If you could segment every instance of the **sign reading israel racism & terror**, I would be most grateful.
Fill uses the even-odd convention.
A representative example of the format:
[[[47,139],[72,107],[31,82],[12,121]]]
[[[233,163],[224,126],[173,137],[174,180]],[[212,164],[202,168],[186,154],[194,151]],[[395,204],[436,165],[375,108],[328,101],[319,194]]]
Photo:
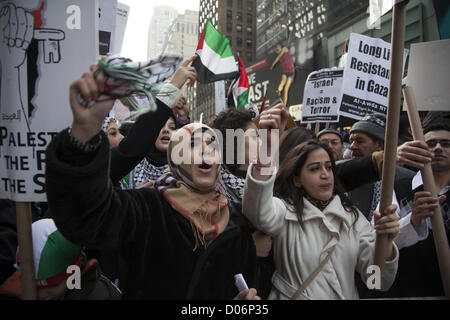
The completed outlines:
[[[0,109],[0,198],[23,202],[32,201],[46,201],[45,190],[45,150],[52,139],[57,133],[71,124],[72,116],[69,104],[69,86],[75,80],[96,61],[98,50],[98,2],[90,0],[15,0],[0,2],[0,24],[10,30],[9,34],[1,33],[0,60],[1,70]],[[20,19],[19,23],[14,18]]]
[[[339,122],[339,111],[343,74],[343,68],[328,68],[313,72],[309,75],[305,85],[303,98],[302,123],[329,122]]]
[[[340,108],[340,115],[360,120],[367,114],[372,113],[379,113],[386,114],[388,99],[391,47],[390,43],[386,42],[381,39],[368,37],[353,32],[350,37],[348,54],[344,74],[342,89],[342,98]],[[405,49],[403,56],[403,71],[404,69],[408,50]]]

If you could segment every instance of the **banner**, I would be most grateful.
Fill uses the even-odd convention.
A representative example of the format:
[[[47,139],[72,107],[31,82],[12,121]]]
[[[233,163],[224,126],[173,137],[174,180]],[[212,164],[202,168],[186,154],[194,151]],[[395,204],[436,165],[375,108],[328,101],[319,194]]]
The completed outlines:
[[[0,48],[1,81],[0,98],[0,197],[18,201],[46,201],[44,186],[45,160],[45,151],[52,138],[61,130],[69,126],[73,120],[69,104],[69,87],[96,59],[98,51],[98,1],[86,0],[15,0],[9,2],[5,1],[0,4],[0,24],[11,30],[13,37],[8,39],[6,34],[2,34],[2,43]],[[18,24],[12,16],[22,17],[24,24]]]
[[[413,88],[418,110],[423,111],[450,111],[450,92],[449,88],[450,70],[450,39],[411,44],[411,53],[408,68],[407,85]]]
[[[354,33],[351,33],[350,37],[348,54],[344,72],[344,77],[342,87],[342,99],[340,105],[340,115],[359,120],[363,118],[366,114],[375,113],[379,113],[386,114],[388,100],[390,61],[390,54],[391,44],[380,39],[369,37]],[[405,68],[405,64],[408,53],[408,49],[404,49],[403,68]]]
[[[313,72],[309,75],[305,85],[303,98],[302,117],[302,123],[329,122],[339,122],[339,110],[343,76],[343,68],[329,68]]]

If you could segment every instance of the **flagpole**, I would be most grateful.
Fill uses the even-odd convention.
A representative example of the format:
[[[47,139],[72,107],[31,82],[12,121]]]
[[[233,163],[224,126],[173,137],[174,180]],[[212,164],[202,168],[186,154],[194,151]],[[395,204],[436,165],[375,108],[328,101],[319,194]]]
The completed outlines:
[[[320,124],[321,123],[317,122],[315,124],[315,134],[317,135],[319,133],[320,129]]]
[[[384,159],[381,186],[380,207],[380,212],[383,216],[385,209],[392,204],[392,198],[394,186],[394,182],[396,162],[396,155],[398,140],[398,132],[400,116],[401,100],[401,90],[403,71],[403,64],[405,29],[405,24],[406,8],[408,1],[403,1],[394,5],[392,19],[391,53],[389,87],[388,97],[387,120],[385,134]],[[374,256],[374,264],[379,266],[382,272],[387,257],[388,235],[377,235]]]
[[[33,248],[31,228],[32,219],[31,214],[31,206],[30,202],[16,202],[16,211],[17,227],[19,251],[20,270],[20,274],[22,293],[22,300],[34,300],[37,298],[36,285],[34,271],[35,270],[34,265]]]
[[[434,214],[431,218],[432,229],[438,262],[443,286],[446,297],[450,300],[450,253],[444,223],[440,206],[434,209]],[[414,140],[418,140],[425,141],[420,119],[417,109],[413,88],[406,86],[403,90],[406,105],[410,124]],[[430,192],[432,197],[437,197],[437,192],[440,190],[436,190],[434,178],[430,162],[428,163],[421,169],[422,180],[423,180],[424,191]]]

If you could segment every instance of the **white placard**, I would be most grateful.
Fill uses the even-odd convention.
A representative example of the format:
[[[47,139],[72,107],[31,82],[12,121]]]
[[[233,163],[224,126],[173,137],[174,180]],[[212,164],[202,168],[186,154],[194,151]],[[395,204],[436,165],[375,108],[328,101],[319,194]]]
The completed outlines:
[[[390,43],[377,38],[373,38],[354,33],[351,33],[350,37],[348,54],[344,72],[344,78],[342,88],[342,97],[340,105],[340,115],[360,120],[367,114],[374,113],[379,113],[386,114],[388,101],[391,47]],[[408,53],[408,49],[404,49],[403,70]]]
[[[395,4],[405,1],[403,0],[369,0],[369,23],[370,25],[374,25],[381,17],[382,16],[392,9]]]
[[[217,81],[214,83],[215,87],[215,110],[216,114],[220,113],[221,111],[226,109],[226,99],[225,88],[225,84],[224,80],[220,80],[222,81]]]
[[[130,8],[129,6],[122,3],[118,2],[117,6],[116,25],[114,33],[114,39],[112,53],[120,55],[124,39],[125,32]]]
[[[15,44],[20,46],[6,46],[5,34],[1,34],[2,42],[0,49],[1,78],[0,127],[0,198],[6,198],[16,201],[47,201],[44,189],[45,151],[53,136],[72,123],[72,115],[69,104],[69,86],[96,60],[98,49],[98,1],[86,0],[73,1],[69,0],[16,0],[12,2],[2,2],[0,10],[7,10],[10,14],[0,15],[0,24],[13,28],[15,23],[9,20],[10,15],[25,16],[27,29],[17,24]]]
[[[418,110],[423,111],[450,111],[450,92],[449,88],[450,78],[450,39],[443,40],[411,44],[411,54],[408,68],[407,85],[413,88]]]
[[[329,122],[339,122],[339,110],[343,76],[343,68],[330,68],[328,69],[324,69],[310,73],[305,84],[302,108],[302,123]]]
[[[114,44],[115,37],[114,33],[116,28],[117,12],[117,0],[99,0],[99,56],[105,56],[111,53],[115,45]]]

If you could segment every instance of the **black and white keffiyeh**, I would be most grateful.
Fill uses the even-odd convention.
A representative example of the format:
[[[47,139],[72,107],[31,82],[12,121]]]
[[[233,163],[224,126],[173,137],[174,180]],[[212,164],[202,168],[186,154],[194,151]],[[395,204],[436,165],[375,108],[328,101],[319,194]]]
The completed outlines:
[[[237,201],[237,202],[241,203],[243,198],[244,193],[245,179],[244,179],[233,174],[223,165],[221,175],[221,183],[223,183],[224,188],[226,192],[226,195],[229,200]]]
[[[159,179],[164,173],[168,167],[168,164],[163,164],[159,166],[150,163],[147,158],[145,158],[136,166],[134,174],[133,181],[134,186],[138,186],[146,180],[151,180],[155,181]]]

